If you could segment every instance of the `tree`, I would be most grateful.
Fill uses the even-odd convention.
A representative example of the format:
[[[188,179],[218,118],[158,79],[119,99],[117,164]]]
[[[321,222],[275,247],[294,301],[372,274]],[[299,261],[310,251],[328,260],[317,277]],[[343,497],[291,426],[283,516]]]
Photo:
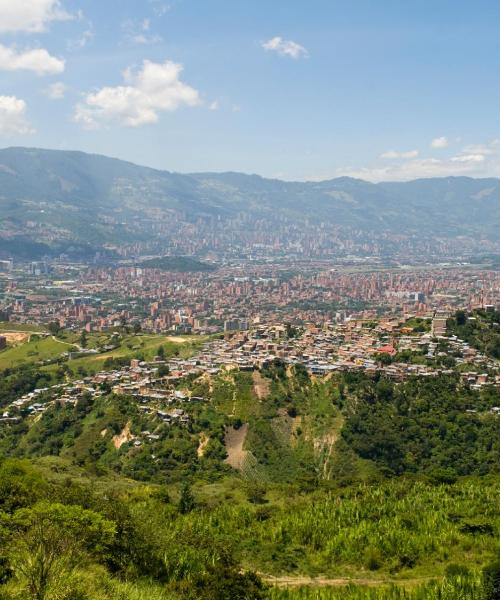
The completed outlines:
[[[51,334],[55,336],[56,336],[60,333],[61,329],[60,324],[56,321],[55,321],[48,324],[48,329]]]
[[[19,509],[12,517],[13,531],[8,553],[15,576],[25,584],[28,597],[32,600],[45,600],[50,590],[55,590],[63,584],[77,565],[81,564],[89,554],[98,555],[111,543],[115,534],[115,525],[96,512],[76,506],[55,503],[41,502],[28,509]]]
[[[195,500],[190,488],[189,484],[186,482],[182,485],[181,494],[178,507],[181,514],[186,514],[192,511],[195,507]]]
[[[190,590],[187,590],[184,595],[188,600],[263,600],[265,596],[265,587],[261,579],[255,573],[251,572],[241,573],[235,566],[215,565],[208,568],[206,573],[195,577]]]
[[[142,329],[141,324],[139,321],[134,321],[133,326],[133,330],[134,334],[138,334],[141,330]]]
[[[160,359],[164,360],[165,356],[165,350],[163,346],[164,345],[160,345],[157,351],[157,355]]]
[[[86,348],[87,344],[87,334],[85,330],[82,330],[79,341],[82,348]]]
[[[467,319],[466,314],[463,310],[458,310],[455,314],[455,319],[458,326],[462,326],[466,324]]]
[[[157,373],[159,377],[164,377],[168,375],[169,375],[170,371],[169,367],[166,365],[160,365],[158,368],[158,369]]]

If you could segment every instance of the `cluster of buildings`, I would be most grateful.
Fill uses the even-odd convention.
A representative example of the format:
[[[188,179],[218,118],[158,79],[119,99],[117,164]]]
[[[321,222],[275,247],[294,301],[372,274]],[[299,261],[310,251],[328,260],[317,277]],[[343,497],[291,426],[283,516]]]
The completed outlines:
[[[383,317],[375,320],[346,318],[340,322],[330,322],[319,325],[307,324],[304,328],[291,330],[286,324],[259,325],[247,331],[237,331],[207,341],[196,355],[189,358],[171,357],[167,361],[158,356],[148,363],[134,358],[127,367],[105,370],[80,380],[35,390],[23,396],[4,409],[0,422],[9,423],[19,422],[23,418],[42,413],[55,403],[75,405],[84,392],[96,398],[109,391],[136,399],[140,411],[161,423],[187,425],[191,422],[188,407],[194,403],[203,403],[206,399],[192,394],[185,382],[185,376],[213,376],[225,370],[251,371],[264,368],[279,361],[285,366],[303,364],[312,376],[327,376],[338,371],[363,371],[368,374],[379,372],[397,381],[402,381],[412,376],[430,377],[452,373],[455,366],[460,367],[462,381],[474,390],[490,385],[500,386],[500,373],[498,361],[483,355],[455,336],[436,334],[444,315],[439,315],[430,320],[391,316]],[[441,359],[452,359],[453,365],[448,365]]]
[[[367,319],[388,315],[414,314],[427,318],[440,311],[446,314],[459,308],[469,309],[500,305],[500,272],[464,267],[404,268],[332,267],[326,261],[253,262],[240,260],[220,265],[215,271],[198,273],[176,273],[134,266],[100,267],[84,265],[70,272],[65,268],[50,275],[12,272],[0,274],[0,320],[9,320],[16,323],[55,323],[74,330],[103,331],[125,325],[149,332],[200,333],[231,332],[279,322],[326,324],[333,320],[340,322],[348,316]]]

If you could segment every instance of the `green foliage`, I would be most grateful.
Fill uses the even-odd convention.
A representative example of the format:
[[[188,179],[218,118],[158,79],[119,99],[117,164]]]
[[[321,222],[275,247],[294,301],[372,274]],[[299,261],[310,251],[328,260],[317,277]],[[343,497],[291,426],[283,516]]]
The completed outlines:
[[[494,358],[500,359],[500,311],[496,311],[475,310],[470,315],[466,315],[463,311],[458,311],[453,318],[449,319],[447,325],[449,332],[454,334],[485,354]]]
[[[188,483],[184,483],[182,487],[179,502],[179,510],[180,514],[186,514],[194,510],[195,506],[195,499],[193,495],[190,487]]]
[[[34,600],[44,600],[51,591],[56,593],[73,569],[84,560],[87,553],[98,557],[111,542],[115,532],[114,524],[104,519],[100,514],[74,506],[41,502],[31,507],[17,510],[8,522],[9,531],[7,551],[14,574],[30,598]]]
[[[478,578],[471,576],[451,576],[439,582],[433,581],[422,584],[413,589],[407,589],[401,586],[393,585],[370,587],[354,585],[321,588],[305,587],[294,589],[284,589],[272,588],[266,597],[270,600],[438,600],[483,600],[482,590]]]
[[[206,272],[215,270],[216,266],[203,262],[199,261],[191,257],[185,256],[165,256],[160,258],[152,259],[142,262],[140,266],[144,268],[161,269],[159,270],[174,272]]]
[[[500,598],[500,560],[498,560],[489,564],[484,568],[482,576],[484,596],[484,600],[495,600]]]
[[[416,378],[399,385],[386,380],[373,381],[366,379],[351,386],[350,400],[346,412],[346,420],[342,434],[349,446],[361,457],[375,462],[389,473],[417,472],[440,473],[434,469],[448,469],[448,475],[482,474],[496,471],[500,462],[500,446],[496,417],[488,412],[482,415],[465,412],[470,409],[490,409],[489,400],[475,392],[461,386],[458,378],[442,376],[438,378]]]

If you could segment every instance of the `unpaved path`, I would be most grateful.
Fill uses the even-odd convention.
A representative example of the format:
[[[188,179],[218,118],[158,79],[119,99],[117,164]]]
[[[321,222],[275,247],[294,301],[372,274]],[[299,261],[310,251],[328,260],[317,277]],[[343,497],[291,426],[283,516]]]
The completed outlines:
[[[225,460],[225,462],[235,469],[240,470],[243,466],[245,460],[248,454],[248,452],[243,449],[248,430],[248,424],[243,424],[239,429],[235,429],[232,427],[226,428],[225,443],[226,449],[228,456]]]
[[[314,578],[305,576],[279,576],[275,577],[267,575],[262,575],[262,579],[267,583],[279,587],[302,587],[306,586],[313,587],[341,587],[350,585],[371,586],[396,585],[403,586],[415,586],[430,581],[433,577],[422,577],[402,580],[392,579],[345,578],[332,578],[318,577]]]
[[[270,390],[270,381],[261,375],[260,371],[254,370],[252,376],[253,380],[253,384],[255,393],[260,401],[264,400],[269,396]]]
[[[197,454],[199,458],[203,457],[207,446],[210,440],[210,438],[203,432],[201,432],[199,438],[199,444],[197,450]]]

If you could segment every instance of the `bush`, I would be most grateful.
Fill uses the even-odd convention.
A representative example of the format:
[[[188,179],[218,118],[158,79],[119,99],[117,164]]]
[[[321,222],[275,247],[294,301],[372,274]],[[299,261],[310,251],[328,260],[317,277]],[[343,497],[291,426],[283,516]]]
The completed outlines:
[[[500,560],[498,560],[486,566],[483,570],[483,577],[482,575],[483,586],[484,600],[498,600],[500,597]]]

